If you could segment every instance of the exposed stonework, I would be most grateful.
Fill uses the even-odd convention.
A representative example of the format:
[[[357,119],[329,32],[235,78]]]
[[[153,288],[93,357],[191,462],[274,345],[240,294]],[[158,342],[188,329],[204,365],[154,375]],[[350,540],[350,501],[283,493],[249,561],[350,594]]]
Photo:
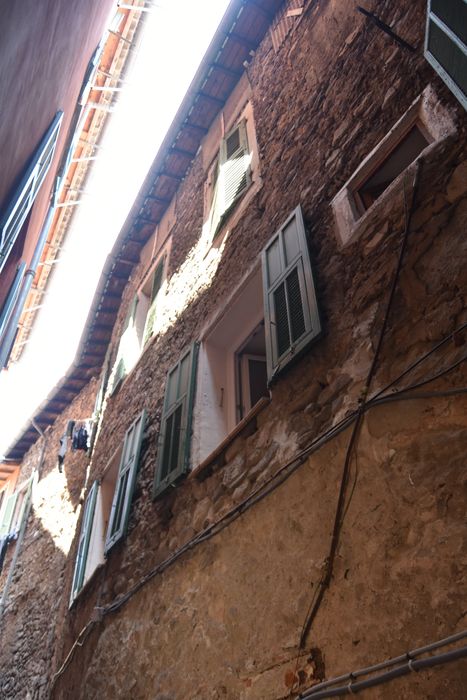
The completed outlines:
[[[423,159],[406,252],[370,394],[382,388],[452,331],[466,322],[467,260],[467,198],[462,175],[466,160],[465,115],[419,54],[406,53],[346,4],[331,0],[311,3],[276,54],[267,35],[248,67],[263,184],[227,237],[206,256],[201,246],[205,168],[200,152],[178,192],[167,283],[168,321],[165,330],[151,341],[117,392],[108,399],[91,463],[90,480],[101,477],[131,421],[146,407],[148,415],[127,538],[119,543],[67,612],[79,526],[60,582],[64,593],[55,629],[59,647],[51,662],[54,673],[72,650],[74,654],[53,685],[52,698],[114,698],[280,700],[319,680],[375,663],[451,633],[462,628],[466,550],[461,531],[465,499],[463,465],[467,440],[466,397],[439,396],[381,404],[366,412],[351,470],[345,515],[331,582],[302,650],[297,646],[310,602],[325,569],[337,500],[351,428],[342,432],[288,471],[279,471],[321,435],[358,408],[377,344],[396,267],[412,192],[414,166],[390,195],[376,204],[348,248],[338,246],[330,202],[355,169],[429,83],[457,123],[457,136],[431,148]],[[151,496],[167,371],[228,299],[269,239],[299,202],[303,208],[324,333],[272,386],[271,400],[213,462],[194,472],[155,502]],[[466,683],[465,665],[461,663],[400,679],[367,695],[374,698],[459,698]],[[425,2],[378,7],[378,14],[408,41],[420,47],[423,38]],[[461,332],[397,384],[398,389],[431,376],[464,357],[467,340]],[[148,266],[146,261],[136,268],[125,292],[112,342],[116,347],[129,306]],[[157,573],[156,569],[196,536],[231,514],[228,523]],[[465,385],[465,366],[424,387],[439,391]],[[129,600],[99,620],[98,611],[130,592]],[[92,619],[82,646],[72,646]],[[250,505],[255,493],[265,497]]]
[[[26,454],[21,467],[19,483],[29,478],[35,469],[41,469],[41,476],[34,490],[31,511],[0,624],[2,643],[0,647],[0,697],[22,700],[27,697],[38,699],[47,698],[54,659],[62,653],[61,645],[56,636],[57,621],[67,608],[67,601],[63,576],[81,505],[88,461],[87,453],[67,451],[62,474],[58,471],[57,458],[60,442],[69,419],[86,419],[92,415],[96,391],[95,379],[80,394],[45,434],[45,449],[43,453],[44,439],[40,438]],[[14,542],[9,545],[0,580],[0,591],[4,592],[7,578],[18,544]]]

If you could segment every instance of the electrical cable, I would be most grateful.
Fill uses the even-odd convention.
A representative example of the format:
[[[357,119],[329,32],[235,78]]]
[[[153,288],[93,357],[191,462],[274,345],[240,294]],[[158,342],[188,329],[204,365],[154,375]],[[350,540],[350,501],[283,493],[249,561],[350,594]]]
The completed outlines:
[[[371,666],[347,673],[317,684],[301,693],[298,700],[316,700],[356,693],[362,690],[388,681],[411,672],[416,671],[467,656],[467,648],[466,646],[423,659],[416,658],[429,652],[454,643],[467,637],[467,629],[460,632],[414,650]],[[362,681],[354,682],[359,678],[394,666],[399,666],[390,671]],[[347,682],[347,685],[335,687],[337,683]]]
[[[102,617],[117,611],[150,580],[167,568],[185,553],[197,545],[209,539],[233,522],[238,516],[278,487],[302,464],[315,452],[350,426],[361,413],[385,403],[403,400],[414,400],[441,397],[450,397],[467,393],[467,386],[438,391],[426,392],[415,394],[411,393],[413,389],[419,386],[420,382],[383,397],[382,392],[393,386],[411,371],[425,360],[467,326],[464,324],[444,338],[407,368],[389,384],[368,400],[365,404],[343,418],[339,422],[311,441],[309,445],[291,459],[240,503],[216,522],[206,528],[148,573],[132,588],[108,606],[99,608]],[[82,631],[72,647],[64,663],[54,677],[54,682],[65,670],[76,647],[82,645],[82,636],[89,625],[94,626],[97,622],[92,619]],[[424,384],[433,381],[455,368],[465,359],[465,357],[422,383]],[[310,607],[316,599],[317,590],[316,588]]]
[[[237,508],[243,506],[243,511],[264,497],[258,488],[251,496],[258,495],[254,500],[247,498],[235,509],[224,516],[176,551],[173,555],[152,570],[131,589],[113,603],[98,609],[102,616],[115,612],[121,607],[150,580],[173,563],[181,556],[196,545],[208,539],[228,525],[233,519],[227,522],[227,518],[235,512]],[[314,452],[333,438],[345,430],[356,417],[358,412],[354,412],[339,423],[314,440],[303,452],[303,459],[298,456],[279,469],[263,486],[269,486],[274,481],[278,475],[283,475],[284,470],[288,467],[294,468],[276,483],[264,495],[270,493],[287,478]],[[462,394],[467,394],[467,386],[444,391],[426,392],[422,394],[404,395],[405,391],[400,392],[401,396],[397,393],[369,401],[366,406],[365,411],[389,401],[420,399],[451,396]],[[71,648],[63,664],[54,676],[52,687],[66,668],[76,647],[82,645],[82,637],[87,628],[96,624],[96,620],[91,620],[81,632]],[[224,525],[215,531],[214,526]]]
[[[410,659],[415,659],[416,657],[438,649],[461,640],[467,637],[467,630],[462,631],[441,639],[433,643],[428,644],[398,656],[376,664],[347,673],[317,684],[302,693],[300,698],[312,697],[317,692],[324,689],[341,682],[355,679],[362,676],[379,671],[404,662]]]
[[[411,222],[417,198],[421,166],[417,160],[412,185],[412,193],[410,207],[408,207],[405,176],[403,182],[405,224],[397,262],[376,347],[363,390],[361,403],[356,420],[354,424],[344,462],[335,514],[330,546],[323,574],[318,584],[318,591],[312,608],[305,620],[299,640],[298,649],[303,649],[309,631],[319,609],[326,590],[330,584],[341,531],[344,519],[350,504],[350,500],[346,503],[346,497],[352,456],[357,444],[364,415],[364,407],[378,363],[383,342],[385,337],[394,298],[407,246]],[[291,696],[296,684],[291,689]]]

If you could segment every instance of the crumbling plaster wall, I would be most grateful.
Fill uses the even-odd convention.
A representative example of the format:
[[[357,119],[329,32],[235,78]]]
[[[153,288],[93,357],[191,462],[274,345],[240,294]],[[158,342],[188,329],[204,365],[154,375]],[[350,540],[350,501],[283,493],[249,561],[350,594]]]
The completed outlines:
[[[112,551],[102,571],[91,581],[63,622],[63,659],[97,605],[104,606],[122,595],[202,529],[223,516],[349,410],[356,409],[377,342],[405,226],[403,183],[374,207],[374,213],[351,246],[339,249],[329,202],[366,155],[431,81],[458,124],[458,133],[423,162],[408,247],[373,387],[381,387],[466,319],[466,239],[465,116],[419,53],[407,53],[359,16],[351,5],[333,1],[315,3],[276,55],[267,36],[249,66],[263,186],[225,241],[220,262],[212,257],[212,279],[205,260],[194,256],[202,225],[205,170],[199,155],[179,192],[169,269],[172,278],[188,267],[178,289],[185,287],[187,304],[166,332],[152,341],[118,392],[109,399],[92,463],[93,477],[99,476],[131,421],[145,406],[149,416],[127,539]],[[262,700],[287,697],[302,624],[327,554],[348,436],[348,431],[313,455],[289,479],[223,531],[150,580],[125,606],[96,624],[55,685],[55,698],[248,698]],[[359,474],[342,533],[333,579],[299,660],[304,685],[325,672],[328,677],[394,655],[457,630],[463,615],[462,571],[466,559],[462,538],[462,457],[466,444],[465,398],[437,398],[373,408],[365,419],[352,474]],[[227,300],[235,283],[258,256],[266,242],[298,202],[303,206],[324,329],[323,337],[272,388],[272,402],[226,452],[224,465],[191,477],[154,504],[151,493],[166,373],[184,346],[198,338],[199,329]],[[466,682],[463,663],[373,690],[373,698],[458,698]],[[425,2],[378,5],[378,14],[407,40],[422,47]],[[462,355],[464,338],[460,334],[406,381],[429,376]],[[114,341],[144,270],[137,269],[125,293]],[[465,385],[460,369],[433,387]],[[73,549],[63,585],[67,596],[73,571]],[[410,199],[411,178],[405,188]]]
[[[10,700],[23,700],[27,697],[36,700],[48,697],[48,689],[55,656],[62,653],[57,634],[56,621],[65,614],[67,603],[63,574],[80,510],[88,460],[87,453],[67,451],[62,474],[57,469],[57,457],[60,446],[60,437],[64,434],[68,419],[82,420],[92,416],[97,383],[94,378],[83,390],[57,420],[45,433],[45,451],[44,439],[38,435],[38,439],[23,458],[18,484],[29,478],[35,469],[41,469],[40,477],[34,489],[31,509],[24,538],[13,570],[14,574],[5,603],[4,613],[0,623],[0,697]],[[9,545],[0,581],[0,591],[5,591],[5,584],[13,563],[17,542]]]

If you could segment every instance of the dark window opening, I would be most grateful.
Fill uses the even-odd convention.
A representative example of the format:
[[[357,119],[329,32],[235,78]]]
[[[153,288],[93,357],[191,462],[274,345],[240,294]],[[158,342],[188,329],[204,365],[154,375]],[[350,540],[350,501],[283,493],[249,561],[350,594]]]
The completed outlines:
[[[388,156],[373,172],[355,192],[355,198],[361,214],[367,210],[383,193],[396,178],[401,173],[411,164],[426,147],[430,141],[418,125],[414,125]]]
[[[267,384],[267,367],[264,322],[261,322],[236,353],[237,385],[237,398],[238,420],[242,419],[261,398],[269,395]]]

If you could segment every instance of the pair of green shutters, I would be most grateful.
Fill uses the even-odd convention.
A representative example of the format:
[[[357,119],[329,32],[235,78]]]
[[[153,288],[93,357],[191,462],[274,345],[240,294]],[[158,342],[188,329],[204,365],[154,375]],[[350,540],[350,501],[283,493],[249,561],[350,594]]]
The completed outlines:
[[[313,278],[301,208],[297,207],[265,247],[262,255],[266,348],[269,382],[273,382],[278,374],[286,365],[303,351],[305,347],[319,336],[321,329]],[[179,361],[168,373],[160,430],[154,490],[154,496],[158,496],[174,483],[188,470],[193,406],[196,381],[196,371],[198,344],[194,344],[191,348],[184,351]]]
[[[107,554],[114,545],[125,536],[127,530],[133,494],[138,470],[141,447],[147,412],[143,411],[126,431],[123,446],[108,524],[103,553]],[[83,586],[96,509],[98,505],[100,482],[95,480],[85,501],[72,586],[71,597],[71,602]]]

